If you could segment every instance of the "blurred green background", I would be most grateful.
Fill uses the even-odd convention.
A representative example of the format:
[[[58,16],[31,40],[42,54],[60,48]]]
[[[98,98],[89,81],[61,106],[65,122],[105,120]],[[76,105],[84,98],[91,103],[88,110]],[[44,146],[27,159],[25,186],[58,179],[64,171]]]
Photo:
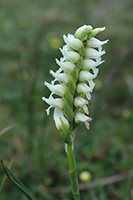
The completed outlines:
[[[65,156],[64,145],[55,126],[51,115],[47,118],[45,110],[48,106],[41,99],[42,96],[49,96],[50,92],[43,84],[44,80],[51,81],[52,77],[48,74],[50,69],[57,70],[58,67],[55,62],[55,58],[59,58],[61,55],[58,48],[64,45],[62,35],[69,33],[73,34],[78,27],[85,24],[91,24],[94,28],[105,26],[107,30],[97,36],[100,40],[110,39],[109,43],[105,46],[106,54],[102,57],[106,62],[99,67],[100,71],[98,77],[95,81],[96,85],[95,89],[92,95],[92,100],[89,105],[90,115],[93,119],[91,126],[90,131],[85,129],[84,124],[80,126],[76,137],[75,146],[75,150],[79,179],[80,184],[84,182],[83,171],[91,174],[92,180],[96,180],[130,171],[133,167],[133,70],[133,40],[132,36],[133,30],[133,2],[130,0],[96,0],[66,0],[36,0],[1,0],[0,3],[0,134],[4,128],[10,129],[0,136],[0,158],[4,160],[8,166],[13,161],[11,169],[33,192],[38,200],[72,200],[71,192],[66,192],[61,188],[70,185],[66,155]],[[133,198],[133,184],[132,177],[128,176],[125,180],[121,182],[85,190],[81,191],[81,200],[129,200]],[[0,193],[0,200],[26,200],[26,197],[9,181],[7,179]],[[4,176],[2,168],[0,166],[0,185]],[[58,190],[57,194],[50,191],[56,186]]]

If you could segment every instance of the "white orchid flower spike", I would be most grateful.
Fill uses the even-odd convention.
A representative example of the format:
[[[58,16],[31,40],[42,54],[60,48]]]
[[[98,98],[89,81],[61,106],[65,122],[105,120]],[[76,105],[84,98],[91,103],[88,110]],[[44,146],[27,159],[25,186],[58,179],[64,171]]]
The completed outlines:
[[[97,76],[99,71],[98,66],[105,62],[100,58],[105,54],[105,50],[102,49],[102,46],[108,42],[109,40],[101,41],[95,38],[96,34],[105,30],[105,27],[101,28],[97,28],[93,29],[91,25],[85,25],[78,28],[74,34],[63,35],[64,42],[66,43],[60,50],[63,56],[62,58],[55,60],[59,68],[56,72],[50,70],[50,74],[55,78],[51,83],[51,84],[45,81],[44,84],[48,87],[51,92],[50,98],[41,98],[50,106],[46,111],[49,116],[50,108],[54,108],[54,119],[56,127],[62,132],[61,136],[65,143],[71,144],[74,137],[74,131],[78,124],[83,122],[88,130],[89,128],[89,122],[93,119],[87,115],[89,115],[88,103],[91,99],[91,95],[93,91],[95,85],[94,80]],[[54,96],[56,95],[56,98],[52,97]]]

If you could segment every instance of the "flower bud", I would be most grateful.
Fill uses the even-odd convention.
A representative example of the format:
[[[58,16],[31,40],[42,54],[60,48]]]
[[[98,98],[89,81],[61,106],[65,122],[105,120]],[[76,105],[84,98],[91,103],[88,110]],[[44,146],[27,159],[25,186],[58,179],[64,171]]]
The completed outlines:
[[[76,38],[80,39],[84,36],[87,36],[90,32],[92,30],[92,26],[88,25],[84,25],[80,27],[76,30],[75,35]]]
[[[97,28],[93,29],[91,33],[91,37],[94,37],[96,35],[100,32],[104,31],[105,29],[105,27],[101,27],[103,28]]]
[[[70,34],[69,33],[67,38],[64,34],[63,36],[65,43],[70,47],[78,51],[82,46],[83,48],[83,43],[78,39],[73,36],[75,35]]]

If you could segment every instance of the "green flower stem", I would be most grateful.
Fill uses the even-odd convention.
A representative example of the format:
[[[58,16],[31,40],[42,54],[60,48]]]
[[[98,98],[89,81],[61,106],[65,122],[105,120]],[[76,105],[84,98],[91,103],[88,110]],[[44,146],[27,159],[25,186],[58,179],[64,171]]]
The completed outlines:
[[[72,187],[72,191],[74,199],[75,200],[80,200],[79,188],[78,183],[77,173],[76,164],[75,158],[74,154],[72,150],[72,146],[67,144],[66,145],[66,150],[68,161],[69,170],[71,182]]]

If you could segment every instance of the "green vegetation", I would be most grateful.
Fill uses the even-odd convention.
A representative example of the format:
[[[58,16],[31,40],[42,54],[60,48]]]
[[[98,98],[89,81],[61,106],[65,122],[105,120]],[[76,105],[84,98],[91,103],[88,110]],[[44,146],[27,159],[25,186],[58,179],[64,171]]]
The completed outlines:
[[[100,66],[100,72],[96,81],[96,86],[92,96],[92,100],[89,106],[90,115],[93,119],[90,125],[90,131],[81,125],[77,133],[75,150],[80,184],[85,183],[86,177],[91,177],[94,181],[130,171],[133,167],[133,140],[132,136],[133,130],[133,78],[132,35],[133,29],[132,22],[133,14],[131,5],[133,1],[114,1],[75,0],[62,1],[58,0],[44,1],[40,0],[36,1],[22,0],[17,1],[1,0],[0,3],[0,157],[13,172],[33,193],[37,200],[72,200],[71,191],[66,188],[70,185],[66,155],[65,156],[64,145],[55,127],[51,114],[48,118],[44,110],[48,107],[41,99],[42,96],[49,96],[49,90],[43,85],[44,79],[51,80],[49,73],[51,68],[55,71],[58,67],[55,62],[55,57],[59,58],[61,55],[58,48],[63,45],[62,34],[73,33],[80,26],[84,24],[91,24],[94,28],[106,26],[106,30],[97,37],[102,40],[108,39],[111,41],[104,47],[107,52],[103,57],[106,62]],[[133,198],[133,183],[132,176],[130,175],[122,181],[107,185],[81,190],[81,200],[129,200]],[[26,198],[10,181],[5,178],[3,169],[0,166],[0,200],[26,200]]]

